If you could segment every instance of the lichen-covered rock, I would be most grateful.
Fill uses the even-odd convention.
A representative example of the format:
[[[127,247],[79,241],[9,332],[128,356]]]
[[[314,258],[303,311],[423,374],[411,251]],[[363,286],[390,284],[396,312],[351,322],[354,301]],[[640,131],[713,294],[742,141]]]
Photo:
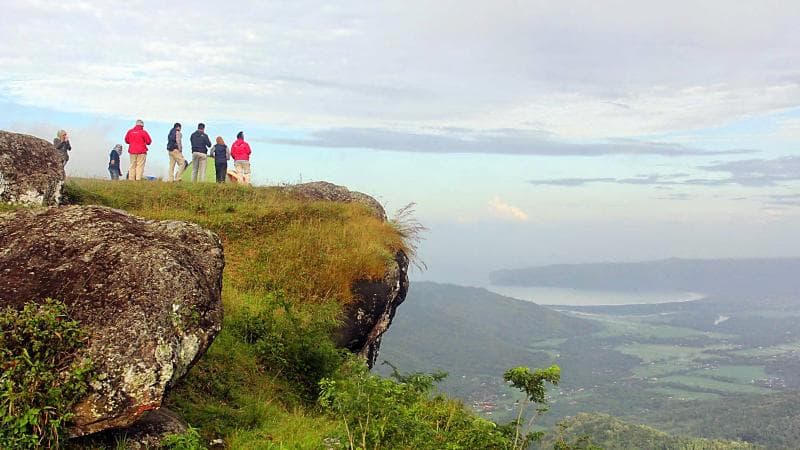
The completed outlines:
[[[382,205],[377,200],[370,196],[360,192],[350,191],[346,187],[323,181],[293,185],[288,189],[301,197],[312,200],[323,200],[349,203],[354,202],[363,204],[367,206],[374,212],[376,216],[383,220],[387,218],[386,213]]]
[[[196,225],[177,221],[146,221],[121,211],[99,206],[72,206],[35,210],[24,210],[0,216],[0,306],[21,309],[26,302],[52,298],[65,302],[70,315],[88,332],[89,341],[80,356],[90,357],[98,373],[90,393],[74,407],[74,423],[70,430],[71,436],[80,436],[111,428],[129,426],[145,412],[160,407],[166,389],[174,384],[205,351],[220,329],[222,320],[221,287],[224,262],[221,242],[215,234]]]
[[[369,367],[373,366],[377,358],[382,336],[389,328],[394,317],[397,308],[405,299],[409,284],[407,273],[409,261],[406,255],[402,251],[397,253],[393,262],[387,269],[385,277],[381,280],[365,280],[357,281],[353,287],[354,300],[345,307],[343,324],[335,337],[337,344],[354,352],[366,358]]]
[[[129,427],[125,428],[107,430],[90,436],[72,440],[72,444],[77,448],[119,448],[118,443],[123,441],[125,450],[141,450],[161,448],[167,436],[183,434],[187,432],[189,428],[185,421],[174,412],[165,407],[145,412],[139,420]]]
[[[8,132],[0,130],[0,202],[44,206],[58,205],[65,176],[62,159],[51,143],[42,139],[27,135]]]

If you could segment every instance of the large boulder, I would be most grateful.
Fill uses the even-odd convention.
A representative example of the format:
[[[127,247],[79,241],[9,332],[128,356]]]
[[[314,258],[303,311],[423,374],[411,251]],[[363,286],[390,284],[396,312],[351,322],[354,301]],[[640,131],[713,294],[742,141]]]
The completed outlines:
[[[221,242],[215,234],[196,225],[177,221],[147,221],[118,210],[96,206],[72,206],[35,210],[26,210],[0,215],[0,306],[21,309],[26,302],[52,298],[65,302],[71,317],[79,322],[89,335],[89,342],[78,357],[91,357],[97,376],[89,392],[74,408],[74,423],[70,430],[71,436],[80,436],[111,428],[129,426],[147,411],[159,408],[166,392],[205,351],[221,328],[222,316],[221,289],[224,260]]]
[[[401,251],[396,254],[393,262],[388,266],[384,278],[380,280],[359,280],[353,286],[354,300],[345,307],[343,322],[335,337],[337,344],[362,356],[366,359],[369,367],[373,367],[378,355],[382,336],[389,328],[394,317],[398,306],[404,301],[409,287],[409,282],[407,273],[409,261],[405,254]]]
[[[351,191],[345,187],[331,183],[322,181],[294,185],[287,189],[304,199],[331,201],[350,203],[360,203],[366,206],[378,217],[384,221],[387,217],[385,211],[381,203],[369,195],[359,192]]]
[[[4,131],[0,130],[0,202],[44,206],[58,205],[65,176],[62,158],[55,149],[52,143],[32,136]]]

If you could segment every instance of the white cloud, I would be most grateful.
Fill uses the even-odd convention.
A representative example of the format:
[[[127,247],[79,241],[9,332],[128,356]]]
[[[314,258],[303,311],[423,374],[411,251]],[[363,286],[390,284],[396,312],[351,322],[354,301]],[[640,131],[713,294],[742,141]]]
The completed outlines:
[[[529,217],[528,214],[518,207],[508,204],[496,196],[488,202],[488,207],[489,211],[493,216],[518,221],[528,221]]]
[[[0,39],[11,44],[0,47],[0,94],[22,104],[110,116],[167,121],[186,116],[312,128],[346,126],[418,129],[434,126],[454,126],[473,129],[512,128],[543,132],[564,138],[604,138],[697,129],[800,104],[800,54],[795,50],[800,34],[796,21],[800,3],[791,1],[735,2],[720,1],[626,2],[621,0],[550,2],[418,1],[363,2],[347,1],[327,6],[314,1],[230,2],[197,1],[189,9],[176,2],[159,2],[10,0],[4,3],[4,25],[0,30]]]

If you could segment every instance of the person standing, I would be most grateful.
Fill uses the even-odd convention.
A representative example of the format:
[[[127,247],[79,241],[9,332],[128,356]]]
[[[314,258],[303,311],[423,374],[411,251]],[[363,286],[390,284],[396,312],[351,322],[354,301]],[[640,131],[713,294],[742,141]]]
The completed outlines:
[[[216,183],[224,183],[227,172],[227,161],[230,159],[231,155],[230,151],[221,136],[216,136],[216,144],[211,151],[211,155],[214,159],[215,163],[215,167]]]
[[[127,132],[125,138],[125,143],[129,144],[130,163],[129,168],[128,179],[138,181],[143,179],[144,170],[148,148],[147,146],[151,144],[152,140],[150,136],[144,128],[143,120],[139,119],[134,127]]]
[[[242,178],[243,182],[246,184],[250,184],[250,172],[251,174],[250,160],[251,150],[249,144],[244,139],[243,131],[237,133],[237,140],[231,145],[231,155],[234,161],[234,167],[237,172]]]
[[[119,180],[121,173],[121,155],[123,148],[121,144],[116,144],[110,153],[109,160],[108,169],[112,180]]]
[[[192,181],[197,183],[199,174],[200,181],[204,181],[205,177],[207,154],[208,148],[212,146],[209,138],[205,133],[205,124],[199,123],[198,128],[190,137],[192,152],[192,162],[193,166],[192,171]]]
[[[182,155],[182,143],[181,124],[176,122],[168,135],[167,149],[169,156],[169,168],[168,181],[181,181],[184,172],[188,166],[188,163]],[[178,165],[178,174],[175,173],[175,166]]]
[[[63,166],[66,166],[67,162],[69,159],[69,151],[71,151],[71,146],[67,132],[64,130],[59,130],[56,137],[53,142],[54,146],[59,153],[62,157]]]

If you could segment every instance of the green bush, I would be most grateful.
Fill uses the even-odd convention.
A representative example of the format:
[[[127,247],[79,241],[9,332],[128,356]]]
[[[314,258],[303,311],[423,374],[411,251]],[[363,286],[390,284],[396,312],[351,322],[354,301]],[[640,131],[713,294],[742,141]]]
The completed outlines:
[[[320,311],[319,306],[310,320],[297,311],[294,303],[286,298],[285,293],[269,293],[257,312],[246,312],[233,323],[234,329],[243,341],[253,346],[260,364],[287,380],[298,388],[303,400],[313,402],[319,393],[319,381],[334,374],[343,361],[344,352],[336,347],[330,337],[337,322],[335,321],[336,311],[332,308],[328,311]]]
[[[76,352],[85,345],[86,335],[80,328],[78,323],[68,317],[64,303],[48,299],[43,304],[28,303],[21,312],[8,307],[0,313],[0,407],[0,448],[23,448],[58,447],[67,423],[72,418],[71,408],[87,391],[93,369],[90,361],[76,359]]]
[[[206,447],[202,444],[202,439],[197,429],[190,426],[186,432],[179,434],[169,434],[165,436],[162,445],[165,449],[174,450],[204,450]]]
[[[386,378],[371,374],[361,359],[351,357],[334,378],[323,379],[319,402],[329,413],[343,421],[344,432],[340,439],[350,449],[394,448],[399,449],[511,449],[513,437],[508,430],[477,416],[460,403],[439,395],[433,396],[434,384],[443,378],[443,374],[430,375],[417,373],[404,376],[395,373],[394,379]]]

